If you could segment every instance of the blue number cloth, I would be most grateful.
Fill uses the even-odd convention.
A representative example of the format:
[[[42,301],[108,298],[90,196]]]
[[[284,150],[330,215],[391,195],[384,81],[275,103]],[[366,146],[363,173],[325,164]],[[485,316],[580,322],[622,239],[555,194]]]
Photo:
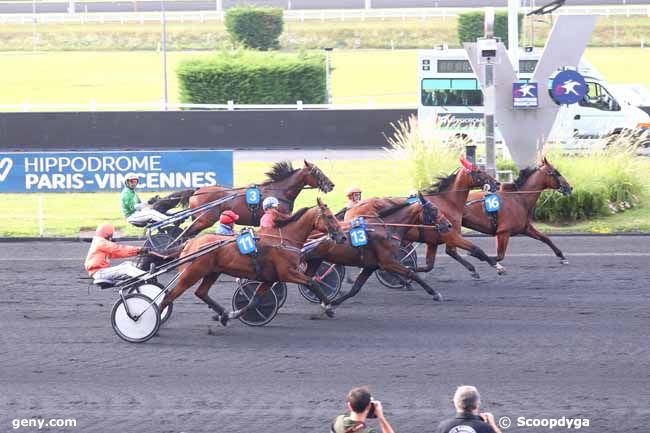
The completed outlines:
[[[486,196],[485,196],[484,200],[486,213],[487,212],[496,212],[500,210],[500,198],[498,195],[494,194],[490,194]]]
[[[245,232],[237,235],[236,242],[238,247],[241,254],[247,255],[252,253],[256,251],[255,240],[251,232]]]
[[[353,247],[359,247],[364,246],[368,244],[367,232],[366,232],[365,228],[361,227],[357,227],[350,230],[350,240]]]
[[[261,196],[259,188],[255,187],[251,187],[246,190],[246,201],[247,205],[258,205],[260,202]]]

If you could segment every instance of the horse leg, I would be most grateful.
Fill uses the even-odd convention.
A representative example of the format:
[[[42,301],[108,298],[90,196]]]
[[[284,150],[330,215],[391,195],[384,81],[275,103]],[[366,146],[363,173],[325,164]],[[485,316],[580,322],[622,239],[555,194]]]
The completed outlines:
[[[416,267],[415,272],[429,272],[434,268],[437,251],[438,244],[426,243],[426,265],[423,267]]]
[[[357,295],[361,288],[376,269],[372,268],[363,268],[359,274],[354,282],[352,287],[348,292],[332,301],[330,305],[336,306],[340,305],[346,300],[352,297]]]
[[[211,287],[221,274],[219,273],[210,273],[204,277],[201,283],[195,292],[195,295],[209,306],[213,311],[217,313],[213,318],[213,320],[220,321],[225,327],[228,320],[228,316],[225,309],[210,297],[207,295]]]
[[[533,225],[529,224],[526,228],[524,232],[527,236],[540,241],[544,243],[550,247],[558,258],[560,258],[560,263],[566,265],[569,263],[565,257],[560,249],[556,247],[554,243],[544,234],[538,231]]]
[[[464,238],[458,232],[454,232],[449,236],[445,236],[444,241],[448,246],[455,247],[468,251],[469,255],[486,262],[496,269],[499,275],[505,274],[506,271],[504,267],[499,264],[498,261],[493,258],[488,256],[481,248]]]
[[[448,245],[446,247],[446,253],[466,268],[471,274],[472,278],[476,280],[480,280],[480,276],[473,265],[469,262],[463,259],[458,253],[456,248]]]
[[[334,317],[334,311],[329,301],[320,288],[317,282],[297,269],[291,268],[287,268],[283,274],[279,276],[280,281],[304,285],[308,287],[312,293],[316,295],[321,302],[320,306],[328,317]]]
[[[501,232],[496,234],[497,254],[495,260],[499,262],[504,259],[508,244],[510,236],[510,232]]]
[[[169,305],[177,298],[194,284],[200,280],[204,275],[200,274],[196,275],[190,275],[194,272],[187,272],[191,270],[191,265],[184,270],[176,283],[174,288],[171,291],[167,292],[160,305],[158,310],[162,311]]]
[[[432,296],[435,301],[442,301],[442,297],[440,293],[430,286],[420,277],[419,277],[415,271],[406,267],[402,265],[398,262],[394,260],[389,261],[384,263],[381,267],[382,270],[400,275],[410,280],[416,281],[426,292]]]
[[[252,297],[247,305],[240,309],[230,312],[227,316],[228,319],[236,319],[240,317],[249,310],[258,306],[260,300],[260,296],[265,294],[268,290],[274,284],[267,282],[261,282],[257,287]]]

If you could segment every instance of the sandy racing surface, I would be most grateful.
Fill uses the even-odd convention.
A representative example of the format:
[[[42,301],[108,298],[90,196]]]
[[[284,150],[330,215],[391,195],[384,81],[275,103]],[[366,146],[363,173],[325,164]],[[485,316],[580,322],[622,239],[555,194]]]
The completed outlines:
[[[500,278],[486,264],[476,266],[484,279],[475,283],[461,266],[442,255],[428,280],[446,296],[443,304],[434,303],[421,289],[410,292],[385,288],[373,277],[359,296],[340,307],[334,320],[311,320],[319,308],[303,300],[295,287],[290,287],[288,302],[268,327],[252,329],[236,321],[225,329],[210,320],[211,312],[188,291],[176,304],[173,318],[146,344],[129,344],[119,339],[111,329],[109,315],[116,293],[96,289],[77,279],[82,273],[82,261],[89,243],[0,243],[0,408],[0,431],[38,431],[34,429],[11,430],[12,418],[76,418],[77,429],[53,428],[40,431],[118,432],[125,433],[154,432],[328,432],[330,420],[344,409],[344,394],[353,386],[367,383],[383,403],[389,420],[398,432],[432,431],[438,421],[452,413],[450,400],[457,384],[475,384],[483,394],[484,408],[499,416],[539,418],[588,418],[590,425],[584,432],[646,432],[650,421],[650,292],[650,237],[556,237],[557,243],[571,262],[563,267],[543,244],[521,238],[513,239],[505,264],[509,274]],[[213,287],[212,295],[227,306],[235,285],[228,280]],[[508,431],[540,432],[568,430],[512,427]],[[493,255],[493,240],[473,239]]]

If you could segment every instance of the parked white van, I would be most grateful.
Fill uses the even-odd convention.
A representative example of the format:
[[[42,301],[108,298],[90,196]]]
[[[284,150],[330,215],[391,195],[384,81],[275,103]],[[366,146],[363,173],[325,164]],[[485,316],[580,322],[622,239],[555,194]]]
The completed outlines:
[[[466,51],[462,49],[444,49],[419,50],[419,77],[420,99],[418,106],[418,120],[422,131],[426,131],[438,116],[447,116],[469,122],[483,118],[483,95],[476,76],[472,70]],[[601,74],[585,60],[581,59],[578,70],[586,79],[588,86],[588,93],[581,102],[561,108],[549,138],[551,140],[564,140],[572,137],[593,138],[602,137],[625,128],[634,128],[650,123],[650,115],[633,105],[615,98]],[[541,55],[541,51],[521,51],[519,61],[520,81],[530,80]],[[500,137],[497,124],[497,141]]]

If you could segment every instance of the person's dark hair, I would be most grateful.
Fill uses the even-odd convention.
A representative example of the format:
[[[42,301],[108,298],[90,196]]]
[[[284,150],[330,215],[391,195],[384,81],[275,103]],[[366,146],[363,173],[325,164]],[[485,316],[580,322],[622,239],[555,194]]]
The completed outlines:
[[[347,400],[350,405],[351,409],[356,413],[362,413],[367,409],[371,402],[371,395],[367,387],[358,387],[350,390],[347,396]]]

